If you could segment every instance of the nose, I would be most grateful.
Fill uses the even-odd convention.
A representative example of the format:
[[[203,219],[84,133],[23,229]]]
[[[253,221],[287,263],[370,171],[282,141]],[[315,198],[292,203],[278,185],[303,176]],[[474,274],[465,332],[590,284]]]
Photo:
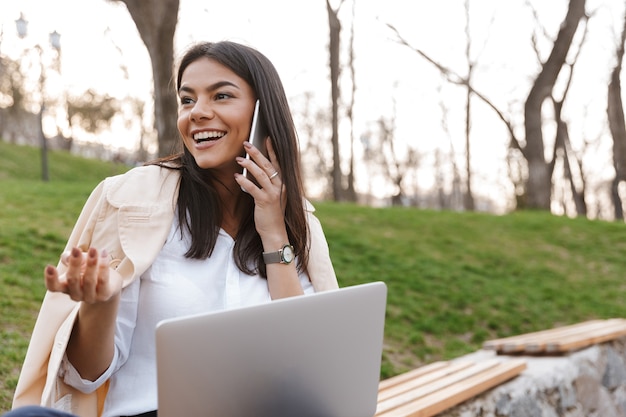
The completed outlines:
[[[209,101],[205,100],[198,99],[195,104],[191,110],[190,115],[190,119],[195,122],[199,121],[203,119],[213,119],[214,115],[213,109]]]

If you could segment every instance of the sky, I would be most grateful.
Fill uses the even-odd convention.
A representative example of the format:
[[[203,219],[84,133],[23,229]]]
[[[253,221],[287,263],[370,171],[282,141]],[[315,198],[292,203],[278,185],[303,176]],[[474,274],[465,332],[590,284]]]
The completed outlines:
[[[459,164],[463,165],[464,139],[464,90],[443,81],[436,69],[407,47],[398,44],[386,24],[393,24],[408,41],[442,63],[463,74],[466,69],[463,0],[422,1],[416,0],[359,0],[356,5],[355,42],[357,89],[355,116],[356,138],[368,132],[380,116],[390,117],[396,111],[398,142],[423,152],[424,167],[431,166],[436,151],[448,152],[452,145]],[[110,95],[148,97],[152,87],[149,56],[124,5],[103,0],[0,0],[1,51],[11,55],[37,43],[47,47],[48,33],[55,30],[61,33],[62,54],[61,77],[57,84],[70,93],[79,93],[89,88],[96,88]],[[305,93],[312,93],[319,107],[330,107],[327,52],[328,26],[325,0],[245,0],[215,1],[181,0],[175,43],[178,54],[190,43],[200,40],[234,40],[251,45],[269,57],[278,69],[289,97],[296,104]],[[533,27],[532,16],[524,0],[471,0],[472,55],[477,59],[476,87],[502,109],[520,112],[531,81],[538,69],[537,57],[530,43]],[[611,158],[602,121],[606,107],[606,82],[625,5],[615,0],[587,0],[587,9],[597,11],[590,23],[590,32],[575,74],[586,82],[576,83],[568,110],[573,145],[580,147],[585,140],[599,136],[604,139],[597,146],[597,160]],[[474,102],[475,118],[472,129],[472,163],[477,184],[474,188],[485,193],[511,192],[506,176],[507,132],[492,111],[479,102]],[[538,36],[542,60],[550,51],[549,37],[555,37],[567,7],[567,0],[530,0],[547,34]],[[117,146],[136,147],[137,131],[118,125],[115,133],[101,134],[98,139]],[[16,36],[15,21],[22,11],[29,22],[29,35],[20,41]],[[344,22],[344,43],[347,39],[352,3],[347,0],[339,13]],[[417,176],[421,187],[432,186],[436,177],[426,169]],[[442,104],[445,108],[447,129],[442,129]],[[598,181],[605,181],[609,173],[597,172]],[[123,79],[122,64],[128,68],[128,79]]]

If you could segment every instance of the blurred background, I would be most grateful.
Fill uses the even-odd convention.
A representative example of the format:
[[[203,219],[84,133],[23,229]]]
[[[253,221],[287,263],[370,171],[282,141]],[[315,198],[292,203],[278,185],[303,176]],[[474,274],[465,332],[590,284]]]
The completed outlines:
[[[626,134],[621,86],[626,20],[625,3],[617,0],[447,0],[435,2],[408,0],[311,0],[223,1],[171,0],[15,0],[0,2],[0,138],[6,142],[41,147],[42,180],[46,180],[46,151],[59,148],[85,157],[112,160],[131,166],[171,152],[177,142],[176,103],[171,79],[178,55],[193,41],[234,40],[257,48],[274,62],[284,82],[300,136],[307,191],[311,198],[353,202],[373,206],[399,205],[450,210],[504,213],[522,209],[546,210],[556,215],[623,221],[623,201],[626,196]]]

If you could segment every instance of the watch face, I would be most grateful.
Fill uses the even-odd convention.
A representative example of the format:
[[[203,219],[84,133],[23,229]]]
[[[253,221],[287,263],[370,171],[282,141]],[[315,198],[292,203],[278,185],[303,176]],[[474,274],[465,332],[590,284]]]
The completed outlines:
[[[294,254],[293,247],[288,245],[283,248],[282,255],[282,257],[285,263],[290,263],[292,262],[294,258]]]

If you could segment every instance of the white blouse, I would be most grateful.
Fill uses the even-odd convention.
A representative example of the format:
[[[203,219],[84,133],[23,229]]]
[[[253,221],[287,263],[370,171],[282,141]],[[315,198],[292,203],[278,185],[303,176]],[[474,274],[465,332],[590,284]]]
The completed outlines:
[[[110,378],[110,384],[104,407],[103,417],[113,417],[133,415],[157,409],[156,353],[155,348],[155,329],[158,322],[165,319],[206,312],[218,311],[263,303],[271,301],[266,279],[257,275],[250,276],[237,269],[233,256],[234,240],[221,229],[213,253],[205,260],[188,259],[184,256],[192,241],[185,228],[182,238],[176,215],[165,245],[153,264],[140,278],[123,289],[118,313],[115,338],[115,353],[110,367],[95,381],[83,380],[66,358],[62,363],[60,373],[66,383],[83,392],[92,392]],[[305,295],[315,292],[305,271],[298,275]]]

